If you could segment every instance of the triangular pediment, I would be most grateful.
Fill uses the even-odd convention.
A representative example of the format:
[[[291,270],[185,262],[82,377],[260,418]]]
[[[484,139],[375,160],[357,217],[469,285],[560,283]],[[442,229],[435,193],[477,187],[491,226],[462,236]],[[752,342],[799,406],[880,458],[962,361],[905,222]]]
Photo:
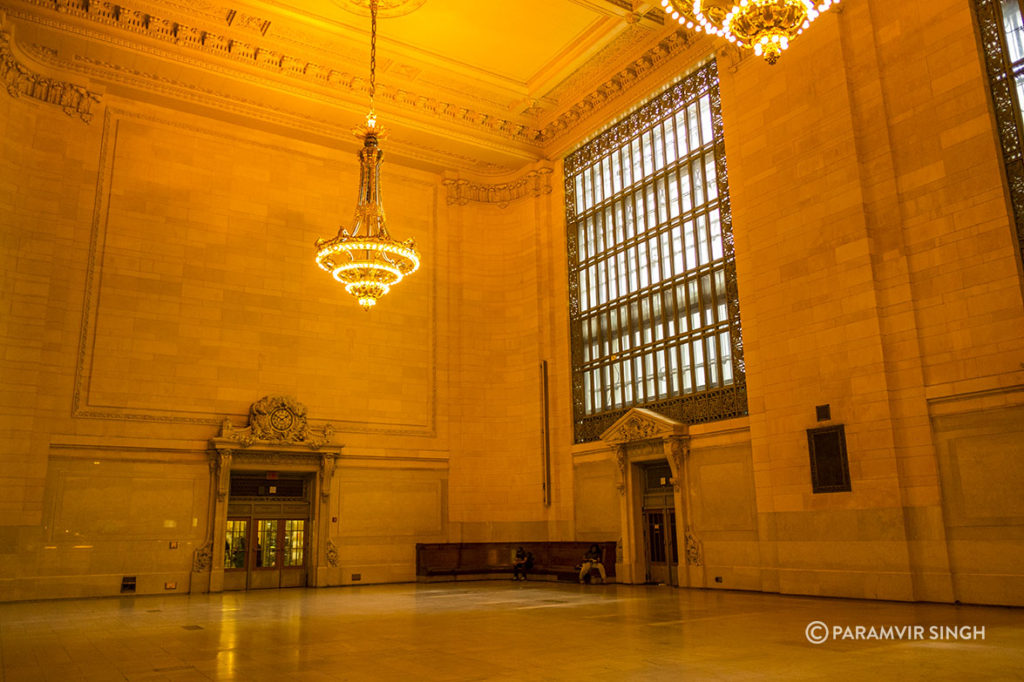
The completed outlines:
[[[653,411],[642,408],[632,408],[601,434],[600,439],[610,445],[664,438],[672,436],[687,436],[689,427],[684,423],[672,419]]]

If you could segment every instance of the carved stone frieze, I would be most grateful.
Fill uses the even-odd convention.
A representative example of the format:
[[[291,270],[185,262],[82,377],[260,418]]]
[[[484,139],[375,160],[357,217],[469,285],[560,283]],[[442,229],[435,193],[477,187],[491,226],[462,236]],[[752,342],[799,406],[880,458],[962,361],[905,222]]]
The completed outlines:
[[[621,416],[601,434],[601,440],[613,445],[651,440],[685,436],[687,432],[686,425],[653,411],[641,408],[633,408]]]
[[[68,116],[76,116],[86,123],[91,122],[93,115],[93,107],[101,102],[99,95],[83,87],[33,72],[19,62],[11,51],[11,33],[0,28],[0,82],[11,97],[26,97],[60,107]]]
[[[618,427],[617,433],[614,433],[612,437],[629,442],[643,440],[654,437],[657,433],[657,425],[649,421],[633,416]]]
[[[326,503],[330,498],[333,477],[336,467],[336,456],[332,454],[325,454],[321,456],[320,465],[320,482],[321,500]]]
[[[689,454],[689,439],[676,437],[669,440],[668,443],[667,453],[671,461],[672,469],[678,479],[683,475],[685,461]]]
[[[504,209],[513,201],[528,197],[538,197],[552,193],[550,178],[553,170],[549,167],[529,171],[517,180],[495,184],[482,184],[463,179],[447,179],[442,182],[447,189],[447,204],[464,205],[475,202],[495,204]]]
[[[208,542],[194,551],[192,572],[197,573],[208,572],[212,568],[213,548],[213,542]]]
[[[685,548],[686,562],[688,565],[699,566],[703,566],[703,552],[702,543],[691,530],[688,526],[685,532]]]
[[[238,12],[234,8],[227,11],[226,20],[227,24],[234,27],[255,32],[261,35],[266,34],[271,24],[270,20],[265,19]]]
[[[290,396],[266,396],[251,405],[249,415],[249,425],[244,428],[235,428],[227,418],[223,421],[220,436],[221,438],[237,442],[244,448],[258,443],[262,444],[281,443],[305,445],[314,451],[330,442],[334,429],[329,423],[316,432],[309,427],[306,420],[306,407]]]
[[[616,481],[616,486],[621,496],[625,494],[627,470],[627,463],[628,461],[626,447],[623,443],[615,447],[615,457],[617,466]]]
[[[230,473],[232,458],[232,452],[229,450],[221,450],[215,454],[217,464],[216,468],[217,476],[217,500],[224,501],[227,497],[230,487]]]

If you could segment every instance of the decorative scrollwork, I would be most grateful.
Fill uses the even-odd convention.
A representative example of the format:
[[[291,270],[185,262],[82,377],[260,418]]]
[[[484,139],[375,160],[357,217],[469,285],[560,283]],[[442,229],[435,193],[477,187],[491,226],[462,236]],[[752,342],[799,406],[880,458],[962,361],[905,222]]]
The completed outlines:
[[[504,209],[513,201],[528,197],[538,197],[551,193],[550,175],[552,174],[552,168],[541,168],[536,170],[530,170],[520,178],[510,182],[495,184],[477,184],[464,179],[447,179],[442,182],[447,187],[447,204],[465,205],[471,201],[475,202],[495,204]]]
[[[975,0],[974,7],[982,40],[985,63],[989,79],[999,139],[1003,155],[1014,219],[1018,248],[1024,258],[1024,126],[1021,119],[1021,107],[1011,68],[1011,60],[1007,54],[1001,8],[998,0]]]
[[[337,546],[333,540],[329,538],[326,544],[326,559],[329,566],[336,568],[339,564],[339,554]]]
[[[11,97],[25,96],[49,104],[59,106],[68,116],[76,116],[86,123],[92,122],[92,107],[100,102],[99,95],[79,86],[31,72],[16,60],[11,50],[11,34],[0,29],[0,83]]]
[[[685,395],[647,404],[644,407],[681,422],[689,424],[702,423],[747,415],[747,401],[746,384],[741,384],[695,394]],[[575,442],[587,442],[596,440],[611,426],[629,410],[624,409],[611,412],[577,418],[575,422]]]
[[[699,566],[703,566],[703,552],[702,543],[692,532],[688,526],[685,532],[685,546],[686,562],[688,565]]]
[[[226,418],[222,424],[220,437],[235,441],[243,447],[249,447],[258,443],[281,443],[305,445],[314,451],[329,443],[333,434],[333,428],[329,423],[316,432],[309,428],[306,417],[306,407],[290,396],[266,396],[250,406],[248,427],[242,428],[234,427]]]
[[[194,573],[200,573],[208,571],[212,569],[213,546],[212,542],[208,542],[194,551],[193,565],[192,569]]]

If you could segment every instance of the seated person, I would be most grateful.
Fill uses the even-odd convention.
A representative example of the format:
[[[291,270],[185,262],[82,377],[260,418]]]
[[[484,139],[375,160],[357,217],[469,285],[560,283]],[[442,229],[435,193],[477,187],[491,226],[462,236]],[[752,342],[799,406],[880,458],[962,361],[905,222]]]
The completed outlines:
[[[601,548],[598,544],[593,544],[584,556],[579,575],[579,582],[582,584],[589,575],[591,569],[596,568],[599,572],[603,584],[606,580],[606,571],[603,565]]]
[[[512,580],[526,580],[526,572],[530,566],[532,556],[520,545],[514,552],[512,561],[514,574]]]

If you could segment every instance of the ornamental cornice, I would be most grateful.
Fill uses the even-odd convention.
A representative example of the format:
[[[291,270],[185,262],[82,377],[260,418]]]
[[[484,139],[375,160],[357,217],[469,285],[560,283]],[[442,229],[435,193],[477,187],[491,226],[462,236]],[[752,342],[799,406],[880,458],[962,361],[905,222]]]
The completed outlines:
[[[500,208],[506,208],[511,202],[528,197],[538,197],[551,193],[552,189],[550,179],[553,169],[549,167],[542,167],[528,171],[519,178],[508,182],[490,184],[473,182],[463,178],[446,178],[441,182],[447,189],[447,204],[467,205],[470,201],[496,205]]]
[[[17,98],[22,96],[59,107],[69,116],[75,116],[87,123],[91,122],[93,115],[93,106],[100,103],[100,95],[83,87],[64,81],[48,77],[30,70],[17,59],[12,51],[11,33],[0,28],[0,81],[10,96]]]
[[[302,114],[237,95],[184,83],[154,74],[75,54],[73,62],[59,59],[53,50],[42,45],[30,44],[19,48],[36,61],[56,69],[74,71],[95,78],[132,86],[184,101],[190,101],[269,123],[306,131],[334,139],[345,139],[349,137],[349,128],[338,125],[334,122]],[[425,145],[393,140],[388,145],[390,151],[421,162],[436,164],[440,161],[450,167],[468,168],[485,175],[509,172],[510,168],[487,162],[449,150]]]
[[[613,102],[632,90],[649,76],[688,50],[694,43],[693,38],[677,30],[667,36],[583,97],[543,128],[539,136],[540,142],[546,146],[551,142],[565,136],[576,129],[594,114],[606,110]]]
[[[151,14],[120,4],[98,0],[22,0],[28,4],[129,32],[211,57],[233,61],[296,82],[304,83],[303,94],[308,95],[311,87],[368,98],[368,83],[363,77],[354,75],[343,69],[315,63],[297,54],[288,54],[262,44],[262,32],[244,40]],[[378,102],[387,102],[401,109],[429,114],[446,121],[473,128],[475,132],[489,134],[521,144],[538,145],[540,130],[496,114],[470,108],[385,84],[377,84],[376,95]],[[199,67],[256,84],[262,84],[267,75],[247,72],[188,56],[179,50],[167,50],[118,38],[103,32],[88,31],[65,22],[48,19],[24,12],[13,11],[11,15],[150,55]],[[252,19],[257,22],[265,22],[269,28],[269,20]]]

